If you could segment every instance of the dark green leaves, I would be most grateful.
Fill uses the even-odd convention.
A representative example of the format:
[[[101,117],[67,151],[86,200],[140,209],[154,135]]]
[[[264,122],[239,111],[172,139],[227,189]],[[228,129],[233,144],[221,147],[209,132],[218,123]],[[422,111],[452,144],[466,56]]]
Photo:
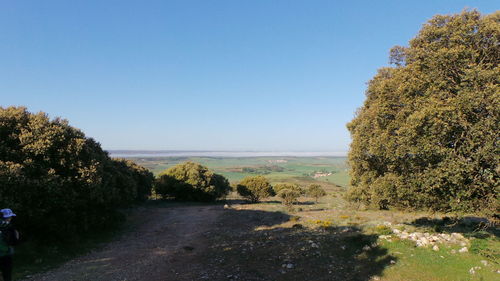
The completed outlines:
[[[406,48],[396,47],[391,50],[391,62],[396,64],[396,68],[384,68],[369,82],[365,104],[348,125],[353,140],[349,155],[352,180],[348,197],[352,200],[360,201],[377,208],[387,208],[391,207],[448,211],[484,211],[491,214],[498,211],[498,192],[494,189],[499,185],[500,159],[499,142],[500,136],[500,11],[484,17],[476,11],[466,11],[458,15],[436,16],[428,22]]]
[[[196,163],[188,161],[170,168],[160,174],[155,184],[155,189],[156,193],[164,197],[172,197],[177,200],[188,201],[214,201],[219,198],[226,196],[231,188],[227,179],[221,175],[215,173],[211,171],[206,167]]]
[[[29,236],[40,239],[69,239],[107,224],[115,218],[114,209],[127,206],[134,202],[146,199],[151,190],[153,175],[147,170],[130,161],[111,159],[95,140],[86,137],[81,131],[68,125],[67,121],[58,118],[51,120],[42,112],[35,114],[29,112],[23,107],[0,108],[0,205],[14,209],[18,215],[16,220],[20,228]]]

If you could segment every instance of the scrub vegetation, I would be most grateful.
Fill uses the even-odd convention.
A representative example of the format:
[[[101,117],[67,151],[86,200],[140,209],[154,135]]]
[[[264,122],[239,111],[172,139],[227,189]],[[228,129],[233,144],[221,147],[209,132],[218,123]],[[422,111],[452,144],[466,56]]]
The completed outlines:
[[[116,210],[145,200],[150,196],[153,180],[153,173],[129,160],[110,158],[96,141],[85,136],[83,132],[69,125],[68,121],[58,118],[50,120],[45,113],[29,113],[25,107],[0,108],[0,205],[14,209],[17,214],[16,223],[27,240],[32,238],[40,241],[51,242],[66,241],[78,238],[99,228],[106,227],[119,220],[120,215]]]
[[[231,189],[229,182],[225,177],[213,172],[206,167],[196,163],[188,161],[170,168],[161,173],[158,177],[155,183],[155,193],[160,195],[164,198],[170,198],[183,201],[196,201],[209,202],[226,196]]]
[[[274,191],[271,185],[265,177],[261,176],[250,176],[243,179],[236,187],[238,194],[254,203],[259,202],[260,200],[274,195]]]
[[[94,250],[58,268],[33,276],[32,280],[292,280],[498,280],[500,273],[499,189],[500,89],[500,12],[484,16],[476,11],[465,11],[458,15],[436,16],[427,23],[407,47],[392,48],[390,59],[395,66],[381,69],[369,83],[365,103],[348,126],[353,139],[348,159],[331,157],[179,158],[135,158],[127,160],[110,158],[97,142],[58,118],[52,120],[44,113],[31,113],[22,107],[0,108],[0,205],[14,209],[25,244],[19,247],[16,277],[30,275],[90,249]],[[101,242],[104,229],[120,230],[122,234],[106,238],[113,241],[101,249],[88,243],[87,235],[92,234]],[[45,251],[36,251],[41,244]]]

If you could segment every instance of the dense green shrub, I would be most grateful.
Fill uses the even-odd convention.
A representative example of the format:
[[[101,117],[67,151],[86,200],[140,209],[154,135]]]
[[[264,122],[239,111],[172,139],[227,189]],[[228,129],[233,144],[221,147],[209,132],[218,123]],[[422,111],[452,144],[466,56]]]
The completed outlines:
[[[157,179],[155,185],[155,192],[163,197],[172,197],[177,200],[186,201],[202,201],[206,202],[210,201],[214,201],[227,195],[231,189],[231,188],[227,179],[221,175],[215,173],[206,167],[196,163],[188,161],[170,168],[161,173]]]
[[[288,183],[278,183],[273,186],[273,189],[276,194],[279,194],[280,191],[284,189],[294,190],[295,191],[300,195],[306,194],[305,193],[305,192],[298,184]]]
[[[261,176],[248,176],[243,179],[237,186],[237,192],[242,196],[246,198],[252,202],[258,202],[262,199],[274,195],[273,189],[271,185],[265,177]]]
[[[67,121],[57,118],[51,121],[46,114],[41,112],[36,114],[29,113],[24,107],[0,108],[0,206],[11,208],[18,214],[16,220],[19,227],[24,231],[25,235],[40,239],[65,239],[74,238],[97,227],[104,226],[116,217],[116,208],[126,206],[133,202],[145,199],[150,192],[153,175],[143,168],[128,161],[111,159],[92,138],[88,138],[79,130],[69,126]]]
[[[278,183],[273,186],[273,189],[276,195],[277,194],[282,200],[282,202],[285,206],[290,207],[295,203],[296,203],[298,199],[300,196],[305,194],[305,192],[298,184],[288,183]]]
[[[325,190],[318,184],[311,184],[306,191],[306,194],[311,197],[315,198],[316,203],[317,202],[319,198],[325,196],[326,194]]]
[[[362,202],[377,208],[387,208],[391,207],[448,211],[484,211],[493,214],[499,212],[500,129],[500,11],[484,17],[478,11],[466,11],[458,15],[436,16],[429,21],[407,47],[396,47],[391,50],[390,60],[395,66],[380,69],[368,86],[365,103],[348,126],[352,139],[349,155],[349,163],[351,167],[351,187],[347,198]]]
[[[297,189],[295,189],[283,188],[282,190],[281,188],[277,194],[282,200],[282,204],[290,208],[293,204],[297,202],[298,198],[301,196],[301,192]]]
[[[112,173],[109,175],[111,179],[115,181],[115,185],[120,191],[118,200],[118,198],[114,200],[117,205],[126,206],[131,203],[146,200],[151,194],[154,178],[149,170],[136,164],[132,161],[124,159],[112,159],[111,163],[112,165]]]

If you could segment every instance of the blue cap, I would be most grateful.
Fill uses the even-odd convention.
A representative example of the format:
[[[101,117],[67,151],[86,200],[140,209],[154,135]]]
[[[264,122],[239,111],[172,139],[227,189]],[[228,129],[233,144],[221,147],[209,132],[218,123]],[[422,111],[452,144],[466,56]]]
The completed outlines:
[[[5,208],[7,209],[1,209],[0,211],[2,214],[3,218],[7,218],[11,217],[16,216],[11,209]]]

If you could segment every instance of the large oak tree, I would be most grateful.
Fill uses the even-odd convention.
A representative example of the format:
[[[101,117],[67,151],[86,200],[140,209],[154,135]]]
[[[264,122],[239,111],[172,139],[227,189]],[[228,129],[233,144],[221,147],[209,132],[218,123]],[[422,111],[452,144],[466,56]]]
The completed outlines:
[[[348,198],[366,203],[376,208],[387,208],[391,207],[448,211],[485,211],[498,214],[500,158],[499,144],[500,138],[500,12],[484,16],[476,11],[465,11],[460,14],[435,16],[425,24],[416,37],[410,41],[408,47],[395,47],[391,50],[390,61],[394,66],[379,69],[378,74],[369,82],[365,102],[348,126],[352,139],[349,155],[352,180]]]

